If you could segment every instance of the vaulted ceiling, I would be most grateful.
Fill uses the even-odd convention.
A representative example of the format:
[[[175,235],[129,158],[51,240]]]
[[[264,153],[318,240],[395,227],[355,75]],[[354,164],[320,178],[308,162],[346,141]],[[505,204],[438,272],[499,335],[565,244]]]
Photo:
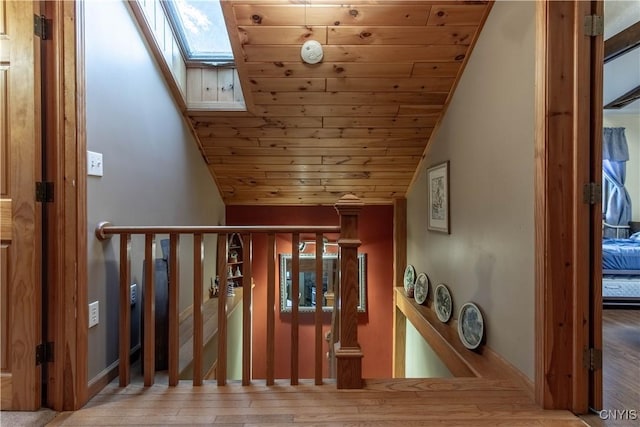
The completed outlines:
[[[491,6],[491,1],[351,1],[348,5],[332,0],[262,0],[222,0],[223,9],[248,112],[192,111],[188,113],[202,145],[205,157],[226,204],[272,204],[305,205],[332,204],[345,193],[354,193],[368,204],[391,203],[394,197],[405,194],[423,157],[430,137],[440,121]],[[313,65],[304,63],[300,58],[301,44],[310,39],[320,41],[324,51],[323,62]]]

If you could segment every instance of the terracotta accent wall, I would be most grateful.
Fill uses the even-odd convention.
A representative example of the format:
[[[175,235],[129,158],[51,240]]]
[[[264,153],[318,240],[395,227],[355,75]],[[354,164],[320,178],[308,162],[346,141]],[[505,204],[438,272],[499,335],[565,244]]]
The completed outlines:
[[[367,313],[360,313],[358,335],[360,344],[364,352],[363,373],[364,378],[391,378],[392,317],[393,309],[392,286],[393,234],[393,206],[365,206],[359,220],[359,232],[362,245],[358,251],[367,254]],[[307,206],[296,207],[256,206],[226,206],[226,220],[228,225],[338,225],[338,215],[334,207],[328,206],[311,207]],[[253,310],[253,378],[262,378],[266,377],[266,236],[255,236],[253,246],[253,277],[255,284]],[[277,378],[289,378],[290,362],[290,314],[279,313],[279,285],[276,294],[276,366],[275,373]],[[300,313],[300,378],[313,378],[313,355],[314,313]],[[277,238],[277,253],[291,253],[290,237],[283,235]],[[323,331],[329,331],[331,318],[330,313],[325,313]],[[325,359],[325,377],[328,376]]]

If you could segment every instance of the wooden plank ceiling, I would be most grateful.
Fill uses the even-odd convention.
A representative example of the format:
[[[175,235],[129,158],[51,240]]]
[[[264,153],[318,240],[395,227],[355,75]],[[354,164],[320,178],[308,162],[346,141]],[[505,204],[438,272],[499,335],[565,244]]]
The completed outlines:
[[[227,204],[304,205],[333,204],[345,193],[354,193],[369,204],[391,203],[395,196],[404,196],[420,163],[433,130],[437,126],[491,6],[491,1],[352,1],[347,5],[333,0],[277,1],[221,0],[248,112],[188,111],[203,148],[205,158]],[[302,42],[311,39],[319,41],[324,49],[324,61],[315,65],[304,64],[300,57]]]

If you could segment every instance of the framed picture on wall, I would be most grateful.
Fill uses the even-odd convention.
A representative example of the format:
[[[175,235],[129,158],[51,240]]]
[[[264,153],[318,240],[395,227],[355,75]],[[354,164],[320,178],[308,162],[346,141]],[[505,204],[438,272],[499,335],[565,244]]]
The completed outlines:
[[[449,173],[449,162],[447,161],[428,168],[427,173],[427,177],[428,195],[427,199],[428,205],[428,230],[441,232],[449,234],[450,232]]]

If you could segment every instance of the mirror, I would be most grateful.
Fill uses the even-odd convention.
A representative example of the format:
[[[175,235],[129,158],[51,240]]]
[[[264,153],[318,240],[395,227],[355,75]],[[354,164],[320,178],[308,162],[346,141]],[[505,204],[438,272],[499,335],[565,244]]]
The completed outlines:
[[[314,312],[316,296],[315,254],[300,254],[299,283],[300,299],[299,312]],[[323,254],[323,271],[322,290],[325,296],[322,310],[328,312],[333,311],[334,298],[338,297],[337,293],[339,285],[339,261],[337,253]],[[281,312],[291,312],[291,288],[292,258],[291,254],[280,254],[280,290],[281,295],[280,304]],[[359,286],[358,312],[366,312],[366,254],[358,254]]]

